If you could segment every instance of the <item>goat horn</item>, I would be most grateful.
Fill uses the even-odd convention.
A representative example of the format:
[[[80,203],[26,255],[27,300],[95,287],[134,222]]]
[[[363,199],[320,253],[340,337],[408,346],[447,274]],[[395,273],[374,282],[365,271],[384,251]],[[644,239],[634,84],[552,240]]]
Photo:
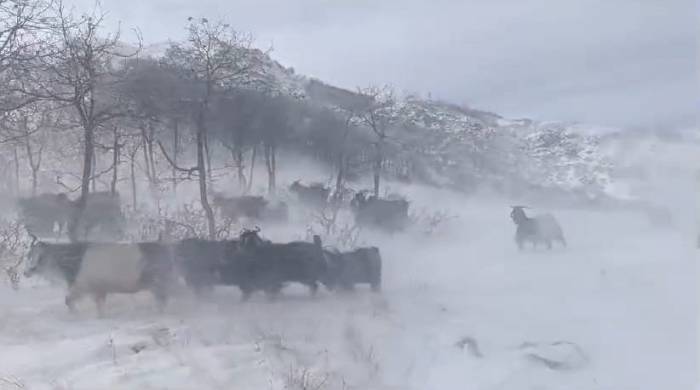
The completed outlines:
[[[32,243],[31,241],[30,246],[34,246],[35,244],[38,240],[37,236],[36,236],[28,230],[27,231],[29,235],[32,239]]]

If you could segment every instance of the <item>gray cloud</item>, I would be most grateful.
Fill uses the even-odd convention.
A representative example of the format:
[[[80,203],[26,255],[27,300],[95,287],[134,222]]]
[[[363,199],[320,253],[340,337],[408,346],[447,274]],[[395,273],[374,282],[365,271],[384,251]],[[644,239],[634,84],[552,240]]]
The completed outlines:
[[[407,0],[269,0],[189,1],[102,0],[103,7],[110,12],[110,21],[121,20],[124,27],[139,26],[148,42],[182,38],[185,19],[189,16],[225,19],[240,29],[253,32],[260,46],[274,45],[274,57],[299,72],[350,88],[371,83],[392,83],[400,90],[425,94],[494,111],[509,117],[573,120],[628,127],[683,126],[695,125],[698,108],[697,5],[693,0],[573,0],[513,0],[429,1]]]

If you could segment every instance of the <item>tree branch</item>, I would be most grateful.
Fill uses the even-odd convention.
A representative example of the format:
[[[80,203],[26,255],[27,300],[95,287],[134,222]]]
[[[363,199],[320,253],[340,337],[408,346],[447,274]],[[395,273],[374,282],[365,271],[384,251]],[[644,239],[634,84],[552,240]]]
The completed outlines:
[[[199,168],[198,166],[193,167],[189,168],[183,168],[177,165],[170,157],[166,151],[164,147],[160,141],[157,141],[157,145],[158,144],[161,151],[166,159],[173,169],[174,169],[181,172],[188,173],[189,176],[196,173]]]

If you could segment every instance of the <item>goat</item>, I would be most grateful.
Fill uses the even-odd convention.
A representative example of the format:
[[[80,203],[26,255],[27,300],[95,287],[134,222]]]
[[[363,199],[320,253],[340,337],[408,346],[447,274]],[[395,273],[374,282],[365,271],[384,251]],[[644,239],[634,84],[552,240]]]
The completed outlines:
[[[523,250],[525,242],[530,241],[535,248],[540,243],[544,243],[548,249],[552,249],[552,241],[559,241],[565,248],[567,244],[561,227],[553,215],[549,214],[544,214],[532,217],[526,215],[524,210],[525,206],[511,206],[512,210],[510,215],[512,220],[517,225],[515,239],[519,249]]]

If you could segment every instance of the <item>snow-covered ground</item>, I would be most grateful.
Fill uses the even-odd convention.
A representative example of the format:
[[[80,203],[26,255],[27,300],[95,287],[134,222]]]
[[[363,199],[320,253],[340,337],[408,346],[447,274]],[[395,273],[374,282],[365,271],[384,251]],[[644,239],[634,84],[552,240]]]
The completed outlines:
[[[279,301],[270,302],[261,296],[242,304],[237,289],[220,288],[206,301],[196,301],[184,289],[164,314],[158,314],[149,295],[109,297],[107,319],[97,319],[93,303],[85,300],[76,316],[66,312],[62,288],[24,282],[20,290],[0,289],[0,388],[57,389],[412,389],[420,390],[477,389],[648,390],[694,388],[697,369],[697,286],[695,231],[688,224],[666,230],[651,227],[643,215],[589,211],[553,210],[564,226],[570,248],[518,252],[512,238],[514,229],[508,217],[509,200],[464,198],[445,192],[422,190],[412,193],[413,205],[434,210],[443,209],[459,216],[429,238],[417,232],[382,238],[364,232],[362,242],[380,245],[384,262],[384,286],[380,295],[361,288],[351,294],[321,293],[312,299],[304,288],[290,287]]]

